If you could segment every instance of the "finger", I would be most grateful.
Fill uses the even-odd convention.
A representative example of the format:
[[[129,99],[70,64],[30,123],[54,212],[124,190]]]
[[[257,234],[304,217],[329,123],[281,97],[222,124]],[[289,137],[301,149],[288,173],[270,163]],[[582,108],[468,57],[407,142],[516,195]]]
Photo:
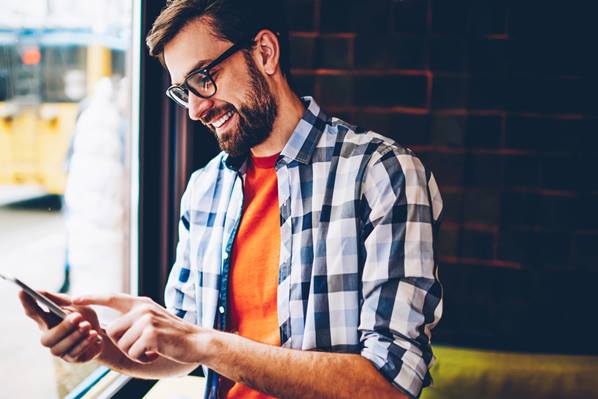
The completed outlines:
[[[80,323],[83,322],[83,318],[79,313],[75,312],[68,315],[64,320],[54,327],[48,330],[42,335],[41,340],[42,345],[51,348],[57,344],[62,340],[68,335],[75,331]]]
[[[59,318],[41,309],[35,300],[23,291],[18,292],[18,296],[26,315],[37,323],[40,328],[49,328],[53,326],[59,322]]]
[[[67,355],[68,357],[79,360],[82,355],[87,355],[89,352],[97,350],[97,348],[93,348],[102,342],[102,339],[96,330],[91,330],[86,338],[80,342],[70,349]]]
[[[71,306],[67,306],[63,308],[68,312],[66,313],[76,312],[80,313],[83,317],[83,318],[91,323],[94,329],[100,330],[101,326],[96,313],[94,309],[88,306],[83,306],[73,305]]]
[[[53,355],[61,357],[69,354],[72,349],[87,338],[89,334],[91,325],[87,324],[86,328],[79,328],[74,331],[66,336],[60,341],[51,347],[50,350]]]
[[[139,320],[143,318],[146,313],[146,309],[142,308],[137,309],[123,315],[115,320],[107,326],[106,331],[107,334],[114,343],[118,345],[118,343],[123,335]]]
[[[71,363],[75,363],[76,361],[76,360],[67,355],[63,355],[65,356],[60,356],[61,359],[67,362]]]
[[[158,353],[149,351],[143,354],[140,359],[142,363],[150,363],[156,360],[157,360],[160,355]]]
[[[98,331],[98,334],[96,338],[92,343],[92,344],[88,349],[82,356],[84,356],[86,360],[90,360],[94,358],[103,351],[104,347],[104,342],[105,342],[103,337]]]
[[[151,362],[157,359],[158,355],[158,349],[155,340],[151,335],[146,332],[133,344],[127,353],[128,356],[135,361],[142,363],[146,363]]]
[[[132,345],[139,340],[142,335],[144,331],[151,324],[148,324],[149,321],[145,315],[137,320],[129,329],[124,332],[120,338],[117,343],[118,348],[124,353],[128,353]]]
[[[114,295],[87,295],[73,298],[73,304],[78,305],[98,305],[108,307],[116,310],[122,313],[126,313],[132,309],[139,300],[139,298],[124,294],[118,294]]]
[[[58,305],[61,306],[67,306],[72,305],[72,300],[69,296],[64,294],[54,293],[46,291],[39,291],[39,293],[45,296],[46,296]]]

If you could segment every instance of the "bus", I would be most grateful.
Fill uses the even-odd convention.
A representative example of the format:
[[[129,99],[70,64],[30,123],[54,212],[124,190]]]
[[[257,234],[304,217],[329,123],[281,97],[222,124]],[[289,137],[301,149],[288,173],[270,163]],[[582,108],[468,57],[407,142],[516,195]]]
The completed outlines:
[[[115,78],[124,76],[126,70],[125,39],[113,36],[99,36],[87,29],[19,28],[15,29],[0,29],[0,185],[37,187],[45,194],[60,195],[64,193],[66,181],[66,164],[77,118],[82,102],[91,92],[95,82],[106,75]]]

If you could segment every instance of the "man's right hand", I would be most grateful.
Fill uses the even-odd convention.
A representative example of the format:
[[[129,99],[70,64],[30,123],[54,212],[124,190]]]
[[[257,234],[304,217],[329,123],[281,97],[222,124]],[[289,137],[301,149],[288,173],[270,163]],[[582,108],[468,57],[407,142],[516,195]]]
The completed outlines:
[[[88,306],[73,306],[69,296],[42,292],[47,296],[70,313],[63,321],[51,313],[45,311],[39,307],[35,300],[22,291],[18,295],[27,316],[34,320],[42,332],[41,342],[43,346],[48,347],[52,354],[68,362],[77,363],[87,362],[98,357],[104,347],[104,340],[100,334],[101,328],[95,311]]]

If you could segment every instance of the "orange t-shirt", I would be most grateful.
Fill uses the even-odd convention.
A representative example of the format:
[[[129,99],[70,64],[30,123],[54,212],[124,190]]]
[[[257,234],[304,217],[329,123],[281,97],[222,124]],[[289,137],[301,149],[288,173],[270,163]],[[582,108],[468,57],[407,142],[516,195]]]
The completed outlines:
[[[244,211],[233,246],[229,286],[229,300],[228,331],[237,333],[241,336],[270,345],[280,346],[280,338],[277,313],[277,296],[280,250],[280,214],[278,200],[277,176],[274,167],[278,154],[268,157],[251,157],[244,184]],[[261,399],[272,398],[242,384],[221,378],[220,385],[221,397],[231,399]]]

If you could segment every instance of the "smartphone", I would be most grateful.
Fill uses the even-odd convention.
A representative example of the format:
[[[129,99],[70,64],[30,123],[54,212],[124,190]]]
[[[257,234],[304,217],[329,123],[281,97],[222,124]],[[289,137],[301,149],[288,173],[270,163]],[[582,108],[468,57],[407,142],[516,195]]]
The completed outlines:
[[[0,273],[0,278],[13,283],[20,287],[22,290],[39,303],[47,307],[50,311],[61,319],[65,319],[67,315],[66,311],[49,298],[33,289],[23,282],[17,278]]]

